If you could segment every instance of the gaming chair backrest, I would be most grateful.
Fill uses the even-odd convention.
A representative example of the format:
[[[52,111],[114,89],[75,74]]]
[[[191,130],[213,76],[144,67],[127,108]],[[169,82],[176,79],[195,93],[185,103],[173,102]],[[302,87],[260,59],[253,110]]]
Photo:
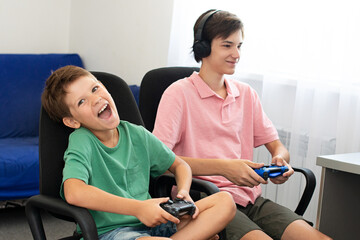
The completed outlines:
[[[73,130],[65,126],[50,119],[46,112],[42,107],[40,115],[39,155],[40,161],[40,193],[46,195],[55,197],[59,197],[59,192],[62,179],[62,171],[64,164],[63,155],[67,147],[69,135]],[[128,121],[138,125],[144,125],[139,111],[137,107],[136,102],[126,82],[117,76],[108,73],[100,72],[91,72],[95,77],[103,83],[112,96],[117,107],[120,119]]]
[[[169,86],[174,82],[178,80],[189,76],[195,71],[199,72],[199,68],[195,67],[165,67],[152,70],[145,74],[142,80],[140,88],[139,102],[139,106],[142,118],[145,124],[146,129],[152,132],[154,125],[158,106],[162,95],[165,90]]]

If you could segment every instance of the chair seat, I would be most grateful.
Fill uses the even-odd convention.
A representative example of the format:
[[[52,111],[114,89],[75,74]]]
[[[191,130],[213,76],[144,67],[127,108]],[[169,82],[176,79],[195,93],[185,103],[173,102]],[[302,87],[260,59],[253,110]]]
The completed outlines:
[[[0,200],[5,200],[26,198],[34,195],[39,194],[39,168],[38,137],[29,137],[27,138],[10,138],[0,139],[0,190]]]

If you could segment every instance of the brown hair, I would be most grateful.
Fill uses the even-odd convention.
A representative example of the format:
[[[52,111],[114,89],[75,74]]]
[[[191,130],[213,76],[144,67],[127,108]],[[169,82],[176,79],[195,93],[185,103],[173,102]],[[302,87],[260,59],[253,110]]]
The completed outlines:
[[[96,79],[91,73],[84,69],[76,66],[68,65],[69,66],[62,67],[53,72],[50,76],[46,81],[44,90],[41,97],[42,104],[51,119],[60,122],[62,121],[63,117],[67,117],[71,116],[69,108],[65,103],[64,98],[67,93],[65,89],[69,83],[73,82],[79,78],[85,76],[90,76]]]
[[[205,25],[202,31],[202,35],[201,39],[204,41],[208,41],[210,47],[213,39],[220,37],[220,38],[224,39],[228,37],[233,33],[241,29],[242,36],[244,37],[244,30],[243,24],[239,18],[235,14],[229,13],[231,12],[220,10],[222,11],[218,11],[214,14],[207,20]],[[214,8],[203,13],[197,20],[195,24],[193,29],[194,33],[194,44],[195,42],[195,37],[199,27],[200,22],[207,13],[214,11],[216,11]],[[201,59],[201,58],[195,54],[195,59],[198,63]]]

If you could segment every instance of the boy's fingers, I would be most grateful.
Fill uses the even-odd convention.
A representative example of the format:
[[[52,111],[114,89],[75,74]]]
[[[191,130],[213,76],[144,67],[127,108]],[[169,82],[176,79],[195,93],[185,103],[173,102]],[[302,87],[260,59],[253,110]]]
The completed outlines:
[[[176,224],[179,224],[180,222],[180,220],[164,210],[163,218]]]
[[[165,224],[169,221],[168,220],[164,218],[161,218],[159,221],[159,226],[161,223]]]
[[[168,201],[169,199],[169,197],[166,197],[162,198],[157,198],[159,199],[159,203],[164,203]]]
[[[267,184],[267,181],[260,176],[254,171],[250,174],[250,175],[253,180],[259,183],[266,184]]]
[[[257,163],[249,161],[248,161],[247,165],[253,168],[260,168],[264,166],[264,163]]]
[[[183,199],[185,197],[183,195],[179,194],[178,193],[176,197],[180,199]]]
[[[195,212],[192,216],[193,220],[194,219],[199,215],[199,210],[197,206]]]

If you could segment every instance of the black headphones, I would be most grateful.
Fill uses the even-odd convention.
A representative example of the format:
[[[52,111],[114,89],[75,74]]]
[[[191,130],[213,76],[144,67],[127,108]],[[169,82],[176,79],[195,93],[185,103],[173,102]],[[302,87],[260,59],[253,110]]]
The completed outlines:
[[[216,13],[221,10],[216,10],[208,12],[203,18],[202,18],[200,22],[197,30],[195,36],[193,47],[193,51],[195,56],[200,59],[204,58],[210,55],[211,51],[211,43],[206,40],[203,40],[202,38],[203,30],[207,21]]]

